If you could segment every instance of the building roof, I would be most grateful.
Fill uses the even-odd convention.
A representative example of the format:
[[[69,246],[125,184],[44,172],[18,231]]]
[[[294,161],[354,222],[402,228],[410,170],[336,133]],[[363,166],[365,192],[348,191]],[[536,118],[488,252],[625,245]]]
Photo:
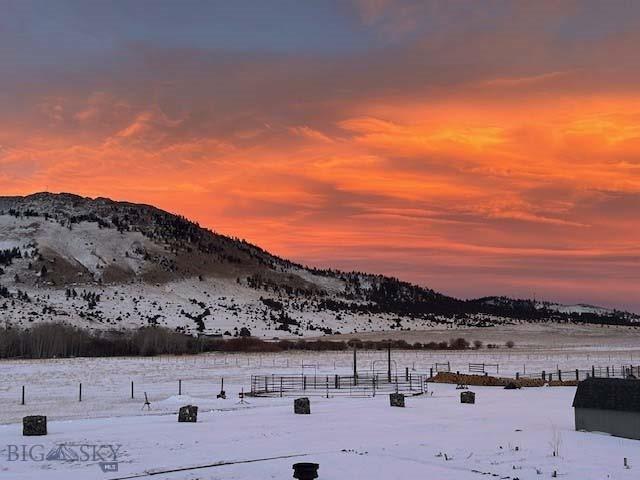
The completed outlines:
[[[630,379],[590,378],[579,383],[576,392],[573,403],[573,407],[580,408],[640,412],[640,380]]]

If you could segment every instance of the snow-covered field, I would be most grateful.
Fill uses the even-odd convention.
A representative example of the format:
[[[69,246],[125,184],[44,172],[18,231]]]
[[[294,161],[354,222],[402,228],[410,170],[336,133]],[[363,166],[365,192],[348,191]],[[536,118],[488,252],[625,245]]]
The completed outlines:
[[[638,479],[640,456],[637,441],[574,431],[571,403],[575,389],[566,387],[527,389],[516,391],[476,387],[476,405],[462,405],[454,385],[432,385],[433,396],[408,398],[406,409],[390,407],[386,396],[359,398],[312,399],[312,415],[293,415],[291,399],[251,399],[249,405],[237,405],[235,398],[201,410],[197,424],[178,424],[174,411],[183,403],[194,402],[202,406],[203,398],[175,398],[164,401],[174,412],[163,414],[153,412],[127,417],[58,421],[50,421],[48,437],[21,437],[21,425],[13,424],[0,426],[3,477],[14,479],[115,479],[143,473],[140,478],[178,479],[284,479],[293,477],[291,467],[294,462],[309,461],[320,463],[320,479],[368,478],[379,479],[435,478],[440,479],[474,479],[489,475],[505,479],[551,478],[555,470],[559,478],[588,479]],[[56,445],[117,445],[118,473],[102,473],[97,460],[68,462],[54,461],[6,461],[9,446],[14,444],[41,445],[45,454]],[[153,475],[146,474],[216,464],[225,465]],[[559,456],[552,455],[555,444],[559,444]],[[631,469],[625,469],[622,462],[626,456]]]
[[[24,415],[38,411],[60,419],[95,417],[128,416],[139,414],[145,391],[153,403],[155,412],[174,411],[176,406],[170,403],[165,407],[166,400],[178,395],[180,379],[182,394],[198,398],[203,406],[214,408],[228,407],[230,402],[214,399],[221,388],[222,378],[228,396],[236,399],[241,390],[250,391],[250,375],[290,374],[349,375],[353,372],[353,355],[352,351],[336,352],[311,352],[294,351],[279,353],[218,353],[181,356],[15,360],[0,362],[0,423],[18,422]],[[564,371],[577,369],[586,370],[594,366],[619,370],[622,365],[640,365],[640,343],[622,345],[619,337],[597,338],[598,344],[588,345],[588,341],[575,345],[545,347],[533,345],[517,347],[513,349],[453,351],[414,351],[400,350],[392,352],[392,371],[402,377],[407,367],[413,374],[428,374],[435,364],[449,363],[452,371],[469,372],[469,363],[499,364],[499,374],[507,376],[553,372],[559,368]],[[357,353],[358,372],[386,371],[386,351],[361,351]],[[25,386],[25,406],[21,405],[22,386]],[[82,385],[82,403],[78,402],[80,382]],[[131,382],[134,382],[134,400],[131,399]],[[487,365],[487,371],[493,374],[494,370]]]
[[[390,408],[387,395],[362,398],[312,396],[312,416],[293,415],[291,398],[249,398],[247,404],[239,404],[238,392],[250,389],[250,374],[290,373],[347,374],[352,370],[352,352],[318,353],[295,352],[276,354],[217,354],[177,357],[9,361],[0,363],[0,471],[5,479],[113,479],[138,474],[223,463],[227,465],[139,477],[175,479],[225,479],[292,478],[291,464],[302,460],[320,463],[320,479],[366,478],[379,479],[427,478],[450,479],[480,478],[483,473],[511,479],[550,478],[555,469],[559,478],[586,479],[637,479],[640,466],[640,442],[574,431],[572,402],[575,387],[532,388],[516,391],[477,387],[477,405],[461,405],[454,385],[430,384],[428,396],[407,398],[407,409]],[[526,366],[537,371],[626,364],[640,359],[640,347],[610,345],[606,350],[598,345],[567,349],[522,347],[511,350],[456,352],[393,351],[394,368],[422,372],[437,362],[451,362],[452,370],[467,371],[468,363],[500,363],[501,373],[520,371]],[[121,445],[118,452],[119,472],[103,473],[96,460],[65,462],[54,460],[8,461],[17,445],[42,445],[33,449],[35,457],[62,443],[73,449],[81,445]],[[20,419],[29,414],[43,414],[49,417],[48,437],[22,437]],[[360,372],[385,369],[385,352],[360,351],[357,364]],[[177,424],[176,411],[186,403],[200,406],[198,424]],[[224,376],[227,399],[215,399]],[[144,392],[148,394],[153,409],[143,410]],[[552,456],[553,444],[560,440],[560,456]],[[78,402],[78,383],[83,383],[83,402]],[[26,390],[26,405],[20,405],[22,384]],[[182,380],[182,395],[178,396],[178,380]],[[631,469],[622,466],[625,456]],[[135,399],[131,399],[132,380]]]

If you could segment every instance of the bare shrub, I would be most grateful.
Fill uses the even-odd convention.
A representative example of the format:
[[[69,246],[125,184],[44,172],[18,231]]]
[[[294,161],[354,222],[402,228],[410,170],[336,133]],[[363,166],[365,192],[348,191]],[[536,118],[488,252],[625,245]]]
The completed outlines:
[[[560,432],[554,425],[552,432],[552,436],[551,440],[549,444],[552,449],[552,454],[555,458],[560,456],[560,450],[562,443],[562,437]]]
[[[463,350],[469,348],[470,344],[467,340],[461,337],[455,339],[451,339],[449,343],[449,348],[453,350]]]

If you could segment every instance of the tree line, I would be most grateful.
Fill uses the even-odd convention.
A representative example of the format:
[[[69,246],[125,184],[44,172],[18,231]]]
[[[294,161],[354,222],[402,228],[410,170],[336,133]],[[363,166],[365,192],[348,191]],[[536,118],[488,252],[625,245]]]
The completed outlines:
[[[477,349],[482,347],[482,342],[476,341],[472,344],[463,338],[455,338],[447,342],[409,343],[404,340],[363,341],[356,339],[345,341],[323,340],[286,340],[267,341],[255,337],[243,336],[227,339],[203,336],[197,337],[162,327],[152,326],[143,327],[137,330],[125,332],[118,331],[92,332],[61,323],[42,323],[27,329],[23,329],[7,326],[0,328],[0,358],[36,358],[101,357],[124,356],[151,356],[165,354],[179,355],[209,352],[280,352],[297,350],[314,351],[345,351],[353,348],[375,350],[392,349],[438,350],[464,350],[472,348]],[[507,348],[513,347],[513,342],[507,342]]]

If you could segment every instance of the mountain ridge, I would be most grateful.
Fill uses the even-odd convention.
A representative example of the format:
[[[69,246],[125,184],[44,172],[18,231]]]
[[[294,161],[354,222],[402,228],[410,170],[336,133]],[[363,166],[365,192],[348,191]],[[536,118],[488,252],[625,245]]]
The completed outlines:
[[[163,325],[186,333],[233,336],[249,332],[262,337],[296,336],[388,330],[425,329],[435,326],[490,326],[508,323],[550,321],[633,325],[640,324],[640,316],[628,312],[583,305],[568,306],[554,303],[495,296],[462,300],[396,278],[366,273],[312,268],[276,256],[244,240],[219,234],[185,218],[149,205],[115,201],[104,197],[94,199],[73,194],[41,192],[26,196],[0,197],[0,317],[5,323],[24,327],[38,321],[62,321],[94,330],[118,330],[150,325]]]

